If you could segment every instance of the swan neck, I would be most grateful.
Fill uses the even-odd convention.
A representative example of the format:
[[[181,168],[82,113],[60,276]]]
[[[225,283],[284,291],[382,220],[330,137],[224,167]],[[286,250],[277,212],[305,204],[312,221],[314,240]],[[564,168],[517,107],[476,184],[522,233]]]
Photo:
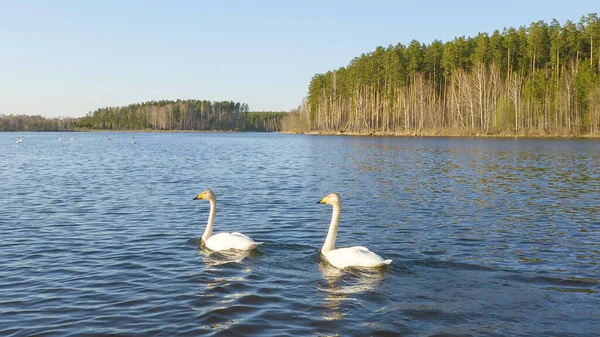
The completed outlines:
[[[211,236],[212,235],[215,217],[216,209],[216,201],[214,200],[209,200],[210,206],[210,210],[206,228],[202,237],[202,242],[206,242]]]
[[[327,236],[324,244],[321,250],[324,254],[330,251],[335,249],[335,243],[337,235],[339,224],[341,212],[341,204],[333,204],[333,212],[331,221]]]

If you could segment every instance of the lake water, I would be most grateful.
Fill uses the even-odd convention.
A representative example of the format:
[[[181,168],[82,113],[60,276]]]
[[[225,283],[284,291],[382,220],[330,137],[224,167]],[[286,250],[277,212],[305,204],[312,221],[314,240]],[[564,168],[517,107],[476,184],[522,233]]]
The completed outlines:
[[[0,336],[160,335],[172,336],[597,336],[600,324],[600,140],[346,137],[240,133],[107,133],[76,133],[73,142],[70,134],[46,133],[0,133]],[[332,191],[340,193],[344,204],[337,246],[363,245],[394,262],[388,268],[374,272],[357,270],[339,271],[321,261],[319,250],[326,236],[332,207],[315,203]],[[208,202],[191,200],[207,187],[214,190],[218,201],[215,231],[239,231],[263,243],[258,251],[244,256],[233,254],[211,254],[201,250],[197,242],[205,227],[209,208]],[[21,134],[25,142],[15,144]]]

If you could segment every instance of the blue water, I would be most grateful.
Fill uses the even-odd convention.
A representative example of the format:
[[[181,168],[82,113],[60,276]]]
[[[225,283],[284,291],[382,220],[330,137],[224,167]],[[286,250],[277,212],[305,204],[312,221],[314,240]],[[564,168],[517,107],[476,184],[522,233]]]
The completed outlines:
[[[70,134],[46,133],[0,133],[0,336],[160,335],[176,336],[595,336],[600,330],[600,140],[346,137],[240,133],[107,133],[76,133],[73,142]],[[331,218],[331,207],[315,203],[332,191],[340,193],[344,204],[337,246],[363,245],[394,262],[386,269],[375,271],[353,270],[338,271],[321,260],[319,253]],[[265,244],[251,254],[210,254],[197,245],[208,217],[209,204],[192,199],[208,187],[215,191],[218,201],[215,231],[239,231]],[[25,142],[15,144],[21,134]]]

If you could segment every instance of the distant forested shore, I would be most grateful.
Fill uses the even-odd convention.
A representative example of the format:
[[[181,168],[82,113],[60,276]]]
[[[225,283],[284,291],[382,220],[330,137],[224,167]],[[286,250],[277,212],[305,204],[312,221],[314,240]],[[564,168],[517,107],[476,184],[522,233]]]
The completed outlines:
[[[47,118],[40,116],[18,115],[0,115],[0,131],[64,131],[87,130],[115,130],[174,131],[281,131],[281,119],[288,113],[282,112],[249,111],[248,105],[244,103],[225,101],[212,102],[207,100],[162,100],[133,104],[122,107],[104,107],[88,113],[85,117],[73,118]]]
[[[474,37],[458,37],[448,43],[436,40],[428,45],[415,40],[406,45],[401,44],[379,47],[374,51],[353,59],[348,66],[316,75],[311,80],[307,97],[300,107],[284,118],[282,126],[284,132],[307,133],[473,135],[600,136],[600,21],[597,14],[589,14],[576,23],[568,20],[563,26],[556,19],[549,22],[540,21],[516,28],[508,28],[491,33],[481,33]]]
[[[288,112],[250,112],[247,104],[228,101],[213,102],[204,100],[151,101],[120,107],[101,108],[79,118],[45,118],[40,116],[0,115],[0,131],[127,130],[172,131],[278,131],[297,133],[400,135],[576,136],[600,137],[600,20],[595,13],[582,17],[579,22],[567,21],[561,25],[556,19],[549,22],[539,21],[517,28],[512,27],[471,37],[461,36],[447,42],[436,40],[428,44],[413,40],[407,45],[400,44],[381,47],[355,58],[345,67],[314,75],[309,84],[307,96],[298,108]]]

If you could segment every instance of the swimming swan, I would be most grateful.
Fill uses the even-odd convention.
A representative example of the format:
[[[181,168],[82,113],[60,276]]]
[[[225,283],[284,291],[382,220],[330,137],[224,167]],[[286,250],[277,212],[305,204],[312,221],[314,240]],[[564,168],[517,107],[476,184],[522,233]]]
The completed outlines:
[[[328,262],[335,267],[340,269],[348,267],[376,267],[388,265],[393,261],[389,259],[385,260],[377,254],[362,246],[357,246],[335,249],[335,245],[341,212],[341,197],[336,193],[331,193],[316,203],[333,205],[333,213],[331,222],[327,236],[321,252]]]
[[[255,242],[250,238],[240,233],[235,232],[233,233],[220,233],[213,235],[212,234],[215,217],[216,207],[216,197],[212,190],[206,190],[192,200],[199,200],[201,199],[208,200],[210,204],[210,211],[207,226],[201,239],[201,244],[212,251],[220,251],[232,249],[245,251],[252,250],[258,247],[263,242]]]

